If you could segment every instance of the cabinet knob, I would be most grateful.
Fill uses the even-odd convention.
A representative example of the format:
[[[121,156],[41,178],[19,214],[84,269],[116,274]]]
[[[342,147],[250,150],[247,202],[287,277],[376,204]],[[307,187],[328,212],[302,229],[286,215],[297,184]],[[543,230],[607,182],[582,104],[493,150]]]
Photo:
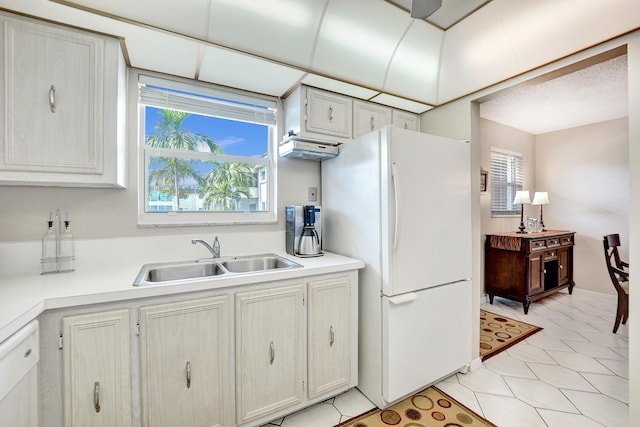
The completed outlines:
[[[101,407],[100,406],[100,385],[98,381],[97,380],[94,384],[94,405],[95,411],[96,413],[100,412]]]
[[[560,269],[563,269],[565,267],[562,265],[560,265]]]

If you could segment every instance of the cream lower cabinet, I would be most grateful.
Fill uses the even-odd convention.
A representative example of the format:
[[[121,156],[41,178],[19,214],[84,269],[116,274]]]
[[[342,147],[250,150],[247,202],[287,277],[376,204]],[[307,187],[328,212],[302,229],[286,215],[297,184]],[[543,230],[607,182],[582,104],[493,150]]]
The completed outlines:
[[[303,371],[304,361],[304,286],[301,284],[263,290],[236,293],[236,398],[237,424],[241,424],[302,402],[304,397]]]
[[[229,426],[231,414],[230,383],[232,368],[231,361],[229,307],[230,297],[226,295],[180,302],[160,304],[142,307],[139,311],[142,411],[142,425],[152,427],[170,427],[181,426],[198,427]]]
[[[351,379],[351,347],[350,300],[351,286],[348,277],[308,282],[308,397],[311,399],[335,389],[348,386]]]
[[[111,311],[65,317],[62,322],[64,342],[63,351],[64,415],[65,427],[128,427],[132,425],[131,410],[131,361],[129,323],[129,309]]]

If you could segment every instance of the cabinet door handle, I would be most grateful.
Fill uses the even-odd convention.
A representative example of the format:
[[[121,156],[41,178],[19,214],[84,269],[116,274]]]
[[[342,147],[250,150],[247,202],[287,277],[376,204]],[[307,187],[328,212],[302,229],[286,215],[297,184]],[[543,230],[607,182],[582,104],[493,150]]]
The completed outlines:
[[[330,338],[329,343],[331,348],[333,346],[335,337],[334,330],[333,331],[333,326],[330,326],[329,334]]]
[[[329,121],[332,122],[334,116],[333,115],[333,110],[332,106],[329,106]]]
[[[270,365],[273,365],[275,357],[275,352],[274,345],[273,341],[270,341]]]
[[[186,384],[187,388],[190,388],[191,384],[191,368],[190,361],[187,361],[186,364]]]
[[[98,381],[96,381],[94,385],[94,405],[95,411],[96,413],[100,412],[101,407],[100,406],[100,385]]]
[[[371,130],[374,130],[375,128],[375,119],[373,115],[371,115],[370,122],[370,126]]]
[[[408,129],[408,122],[405,122],[404,125],[404,129]]]
[[[51,85],[49,92],[49,98],[50,108],[52,113],[55,113],[56,106],[55,103],[55,86],[53,85]]]

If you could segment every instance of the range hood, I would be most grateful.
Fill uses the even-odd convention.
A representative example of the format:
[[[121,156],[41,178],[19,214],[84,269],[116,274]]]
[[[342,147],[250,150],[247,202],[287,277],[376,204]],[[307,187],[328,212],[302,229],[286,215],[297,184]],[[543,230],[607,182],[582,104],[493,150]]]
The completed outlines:
[[[319,161],[337,156],[339,151],[338,147],[336,145],[326,144],[296,136],[291,136],[281,142],[279,146],[279,154],[281,157],[285,157]]]

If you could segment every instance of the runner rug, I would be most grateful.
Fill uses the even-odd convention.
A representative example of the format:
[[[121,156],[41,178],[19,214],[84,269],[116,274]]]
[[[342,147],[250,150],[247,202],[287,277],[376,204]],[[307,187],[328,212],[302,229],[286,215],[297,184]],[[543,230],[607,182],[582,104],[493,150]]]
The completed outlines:
[[[542,328],[520,321],[486,311],[480,309],[480,356],[483,361],[497,354],[533,334],[543,329]]]
[[[384,410],[376,409],[337,425],[336,427],[386,427],[390,426],[407,427],[497,427],[440,390],[432,386]]]

